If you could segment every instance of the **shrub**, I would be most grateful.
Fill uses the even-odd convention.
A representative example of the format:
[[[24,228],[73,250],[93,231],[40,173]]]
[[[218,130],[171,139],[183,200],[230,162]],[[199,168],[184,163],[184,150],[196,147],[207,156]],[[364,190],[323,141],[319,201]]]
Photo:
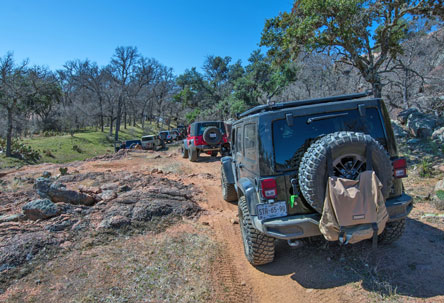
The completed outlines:
[[[48,156],[49,157],[54,158],[56,157],[52,154],[51,150],[48,149],[43,151],[44,155]]]
[[[11,150],[12,156],[21,160],[27,161],[30,162],[37,162],[41,157],[38,151],[34,150],[29,146],[26,145],[22,143],[17,139],[12,139],[11,146]],[[0,138],[0,152],[6,152],[6,140]]]
[[[77,145],[73,145],[72,149],[75,151],[79,152],[77,153],[82,153],[83,152],[79,146]]]
[[[425,178],[427,177],[428,178],[432,177],[433,173],[432,163],[427,159],[423,159],[419,167],[419,173],[420,177]]]

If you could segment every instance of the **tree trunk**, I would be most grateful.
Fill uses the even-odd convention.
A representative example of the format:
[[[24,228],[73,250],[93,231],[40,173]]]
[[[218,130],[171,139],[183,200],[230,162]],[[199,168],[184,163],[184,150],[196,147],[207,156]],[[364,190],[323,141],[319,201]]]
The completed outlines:
[[[12,143],[12,139],[13,121],[12,109],[7,107],[7,119],[8,119],[7,123],[7,127],[6,146],[6,157],[11,157],[12,155],[11,147]]]
[[[381,81],[378,76],[377,79],[374,79],[371,84],[372,86],[373,94],[375,98],[381,98],[382,96],[382,85]]]
[[[127,112],[125,108],[124,115],[124,129],[127,129]]]
[[[121,97],[118,103],[117,113],[116,120],[115,137],[115,138],[116,143],[119,139],[119,135],[120,127],[122,112],[122,102]]]
[[[111,137],[113,133],[113,118],[114,117],[110,116],[110,121],[109,132],[109,136]]]
[[[405,72],[405,76],[403,86],[404,84],[403,94],[403,98],[404,108],[407,109],[409,108],[408,99],[409,99],[408,88],[409,70],[406,68],[404,68]]]

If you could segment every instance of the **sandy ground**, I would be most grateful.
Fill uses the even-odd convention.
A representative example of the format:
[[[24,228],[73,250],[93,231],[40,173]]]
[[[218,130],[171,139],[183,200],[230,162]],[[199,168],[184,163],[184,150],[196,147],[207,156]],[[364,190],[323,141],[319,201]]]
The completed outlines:
[[[67,166],[80,172],[95,171],[120,171],[149,172],[156,168],[161,170],[166,177],[198,186],[202,192],[199,204],[205,210],[200,219],[201,224],[211,229],[211,235],[223,247],[212,271],[217,301],[230,302],[368,302],[444,302],[444,223],[442,218],[425,217],[424,214],[438,212],[427,203],[416,203],[414,209],[408,219],[406,231],[402,238],[392,245],[380,247],[374,252],[366,242],[344,247],[321,240],[313,241],[305,241],[303,247],[292,249],[283,241],[277,243],[275,261],[264,266],[254,267],[249,264],[244,256],[239,224],[237,224],[237,204],[225,202],[222,198],[220,183],[220,159],[203,155],[197,163],[191,163],[174,151],[155,153],[136,153],[115,161],[102,160],[75,163]],[[43,169],[56,171],[61,165],[49,165],[45,164],[8,172],[9,177],[24,175],[40,174]],[[436,180],[431,180],[429,184],[421,185],[431,187]],[[411,184],[406,188],[413,189]]]

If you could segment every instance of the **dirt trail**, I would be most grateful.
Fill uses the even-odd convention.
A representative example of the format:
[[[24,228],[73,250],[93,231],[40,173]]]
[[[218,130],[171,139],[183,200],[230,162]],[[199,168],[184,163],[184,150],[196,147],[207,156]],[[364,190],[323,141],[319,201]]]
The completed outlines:
[[[219,159],[204,156],[196,163],[192,163],[185,159],[178,158],[182,167],[195,175],[208,173],[215,177],[208,179],[194,177],[188,180],[201,187],[206,199],[201,206],[208,212],[200,218],[214,229],[216,239],[224,248],[225,256],[221,257],[218,270],[221,274],[219,278],[230,288],[230,302],[371,302],[377,301],[444,302],[444,288],[442,282],[444,275],[444,241],[443,222],[432,225],[410,218],[405,235],[396,243],[390,246],[379,248],[377,252],[371,253],[370,246],[366,243],[343,248],[324,242],[309,244],[300,248],[290,249],[286,242],[277,242],[276,259],[273,263],[255,268],[248,263],[244,255],[239,225],[232,223],[232,219],[237,219],[237,204],[228,203],[222,199],[220,183],[220,164]]]
[[[303,247],[290,249],[285,241],[277,242],[275,259],[273,263],[257,267],[250,266],[244,255],[237,215],[237,204],[225,202],[222,198],[220,180],[220,159],[203,155],[197,163],[191,163],[188,159],[184,159],[174,151],[133,153],[122,158],[111,160],[107,158],[67,164],[46,164],[25,167],[19,170],[8,172],[8,179],[23,177],[39,177],[44,169],[57,174],[59,167],[68,166],[70,170],[79,173],[104,173],[108,175],[119,173],[123,175],[132,173],[148,175],[156,171],[156,176],[196,185],[200,190],[196,191],[195,198],[204,212],[199,221],[213,230],[213,234],[221,249],[212,273],[217,302],[383,302],[444,302],[444,220],[423,215],[438,212],[427,203],[417,203],[407,222],[407,228],[403,237],[393,245],[382,247],[373,252],[369,243],[364,243],[343,247],[322,240],[304,243]],[[435,185],[427,185],[409,177],[405,183],[407,191],[413,195]],[[437,180],[423,179],[428,182],[435,184]],[[91,186],[81,181],[78,185]]]

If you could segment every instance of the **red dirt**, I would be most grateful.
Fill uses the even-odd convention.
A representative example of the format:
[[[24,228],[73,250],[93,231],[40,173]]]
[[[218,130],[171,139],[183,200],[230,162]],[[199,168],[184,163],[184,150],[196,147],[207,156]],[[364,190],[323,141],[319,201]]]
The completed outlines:
[[[69,166],[71,170],[75,169],[81,172],[93,172],[122,171],[148,173],[154,168],[160,169],[165,177],[195,185],[201,189],[202,193],[198,200],[205,213],[199,219],[203,225],[209,225],[216,241],[220,244],[221,250],[212,273],[216,287],[215,296],[219,301],[228,302],[369,302],[391,301],[412,302],[444,302],[444,223],[442,219],[432,220],[421,217],[425,213],[438,212],[426,203],[417,203],[408,220],[406,232],[402,238],[395,243],[372,252],[367,242],[345,247],[323,241],[307,242],[302,248],[292,249],[284,242],[278,242],[276,249],[276,258],[273,263],[258,267],[251,266],[244,256],[239,224],[231,223],[237,219],[237,204],[223,201],[220,186],[220,160],[203,155],[197,163],[192,163],[178,155],[169,156],[169,153],[135,153],[121,159],[113,161],[103,160],[77,163]],[[59,167],[68,165],[41,165],[25,168],[15,172],[8,172],[8,177],[23,175],[40,174],[43,169],[56,173]],[[175,226],[168,230],[169,233],[180,232],[182,227]],[[157,154],[162,157],[154,159]]]

